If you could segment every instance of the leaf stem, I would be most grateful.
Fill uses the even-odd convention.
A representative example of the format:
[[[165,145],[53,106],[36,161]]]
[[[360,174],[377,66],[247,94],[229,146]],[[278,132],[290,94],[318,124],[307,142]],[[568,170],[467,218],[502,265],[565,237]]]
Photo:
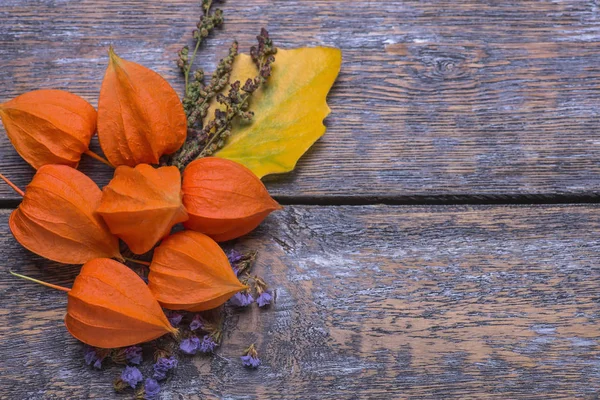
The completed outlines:
[[[4,180],[4,182],[8,184],[12,189],[22,197],[24,197],[25,193],[18,187],[7,178],[4,175],[0,174],[0,179]]]
[[[113,168],[115,168],[109,161],[104,158],[100,156],[94,152],[88,149],[88,150],[85,151],[85,154]]]
[[[17,277],[37,283],[47,287],[67,292],[70,292],[71,289],[41,281],[27,276],[16,273],[11,270],[9,270],[10,274]]]
[[[146,261],[134,259],[126,257],[124,257],[124,260],[127,261],[135,263],[146,266],[150,266],[151,264],[151,263]]]

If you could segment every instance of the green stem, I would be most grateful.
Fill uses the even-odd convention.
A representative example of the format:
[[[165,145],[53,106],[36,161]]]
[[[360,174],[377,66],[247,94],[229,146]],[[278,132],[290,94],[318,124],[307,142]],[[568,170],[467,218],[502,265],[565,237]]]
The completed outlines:
[[[55,289],[67,292],[70,292],[71,289],[41,281],[27,276],[16,273],[11,270],[9,270],[10,274],[17,277],[27,280]]]

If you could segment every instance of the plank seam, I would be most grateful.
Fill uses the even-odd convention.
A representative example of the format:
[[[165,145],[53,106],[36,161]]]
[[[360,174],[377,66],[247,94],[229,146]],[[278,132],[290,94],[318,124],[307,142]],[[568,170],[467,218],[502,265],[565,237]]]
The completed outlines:
[[[593,204],[600,203],[600,193],[581,195],[454,195],[422,196],[332,196],[325,197],[317,196],[273,196],[281,205],[294,206],[310,205],[319,206],[357,206],[380,205],[407,205],[411,206],[436,205],[526,205],[579,204]],[[20,203],[21,199],[0,199],[0,209],[15,209]]]

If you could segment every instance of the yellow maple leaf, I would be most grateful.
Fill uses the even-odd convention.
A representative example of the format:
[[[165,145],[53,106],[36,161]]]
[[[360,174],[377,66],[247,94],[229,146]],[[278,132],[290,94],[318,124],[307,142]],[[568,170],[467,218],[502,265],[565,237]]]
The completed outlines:
[[[288,50],[278,49],[272,74],[267,83],[253,94],[250,103],[250,109],[256,114],[251,123],[237,120],[233,124],[232,135],[223,149],[214,155],[243,164],[261,178],[266,175],[292,171],[298,160],[326,131],[323,120],[331,112],[326,102],[326,97],[340,70],[341,64],[341,50],[334,48],[317,47]],[[230,82],[240,81],[243,85],[247,79],[257,76],[257,69],[248,55],[240,53],[234,64]],[[211,119],[217,104],[213,104],[208,114]]]

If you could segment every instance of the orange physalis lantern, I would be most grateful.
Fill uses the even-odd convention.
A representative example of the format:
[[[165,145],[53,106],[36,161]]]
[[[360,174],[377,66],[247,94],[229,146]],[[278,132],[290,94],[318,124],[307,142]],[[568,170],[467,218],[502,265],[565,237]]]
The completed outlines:
[[[110,59],[101,88],[98,104],[98,137],[105,156],[115,166],[123,165],[134,166],[141,163],[157,164],[162,154],[171,154],[180,148],[186,140],[187,132],[187,120],[182,104],[177,94],[164,78],[153,71],[136,63],[121,59],[110,47],[109,54]]]
[[[104,348],[114,348],[128,346],[149,341],[169,333],[177,334],[177,329],[173,328],[156,300],[143,280],[127,266],[110,259],[95,259],[85,264],[68,295],[67,315],[64,320],[68,330],[74,337],[89,345]]]
[[[182,204],[181,177],[179,171],[176,167],[162,167],[156,169],[146,164],[141,164],[133,168],[126,166],[121,166],[116,169],[114,177],[103,190],[102,201],[97,211],[106,222],[111,232],[123,240],[129,247],[133,253],[140,254],[148,252],[160,239],[169,234],[173,226],[189,218]]]
[[[50,260],[68,264],[82,264],[92,259],[102,257],[122,259],[119,250],[118,239],[112,235],[103,220],[95,211],[100,203],[102,193],[96,184],[84,174],[73,168],[63,165],[45,165],[38,170],[30,184],[26,187],[21,204],[12,213],[9,220],[10,229],[17,241],[27,249]]]
[[[19,96],[5,103],[0,104],[0,117],[5,127],[8,136],[12,144],[23,159],[36,169],[48,164],[61,164],[76,167],[80,160],[82,153],[88,152],[89,143],[96,129],[96,110],[86,101],[82,98],[69,92],[58,90],[36,90]]]
[[[202,311],[218,307],[236,293],[247,288],[238,279],[230,265],[228,258],[218,244],[208,236],[197,232],[189,231],[182,231],[168,237],[155,249],[148,278],[148,286],[155,297],[164,308],[175,310]]]
[[[248,233],[257,227],[272,211],[281,209],[280,205],[274,200],[270,196],[262,182],[248,169],[240,164],[229,160],[212,157],[195,160],[187,166],[183,174],[183,201],[190,218],[185,224],[186,228],[207,234],[217,241],[225,241],[234,239]]]
[[[67,312],[65,319],[65,324],[69,332],[77,339],[91,346],[103,348],[115,348],[129,346],[153,340],[168,333],[177,334],[178,330],[172,327],[160,306],[142,279],[125,265],[111,259],[99,258],[87,262],[82,268],[71,289],[44,282],[11,272],[14,275],[68,293]]]

